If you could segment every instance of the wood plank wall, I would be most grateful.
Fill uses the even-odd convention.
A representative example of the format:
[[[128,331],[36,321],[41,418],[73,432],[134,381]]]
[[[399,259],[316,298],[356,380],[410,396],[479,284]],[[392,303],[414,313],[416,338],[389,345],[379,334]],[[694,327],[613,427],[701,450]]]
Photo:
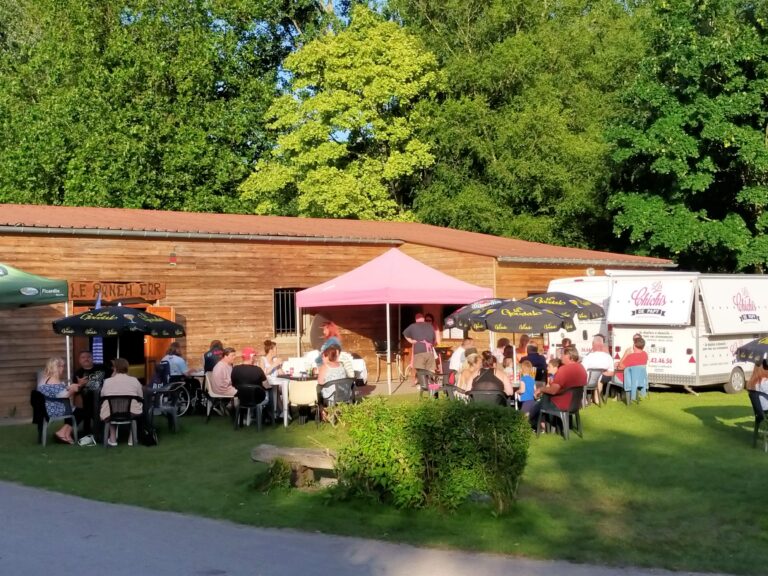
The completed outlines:
[[[389,249],[387,245],[350,245],[144,239],[129,239],[62,236],[0,236],[0,261],[35,274],[70,280],[166,282],[168,295],[160,304],[175,307],[178,321],[185,325],[188,336],[179,340],[191,366],[200,367],[202,355],[214,337],[238,349],[250,344],[259,350],[265,338],[273,338],[273,289],[278,288],[305,288],[318,284],[361,265]],[[52,332],[51,321],[64,315],[64,304],[25,309],[0,311],[0,417],[30,415],[29,392],[34,385],[34,375],[51,355],[64,356],[65,339]],[[295,355],[295,341],[291,338],[279,339],[282,356]],[[344,330],[354,330],[353,319],[359,316],[350,309],[349,324]],[[169,266],[170,252],[176,253],[177,266]]]
[[[35,274],[70,280],[97,281],[146,281],[166,283],[167,296],[159,305],[174,306],[178,321],[185,325],[188,336],[179,340],[191,366],[198,367],[211,339],[217,338],[238,349],[248,345],[260,349],[264,339],[273,338],[273,289],[278,288],[306,288],[340,275],[388,251],[390,245],[285,243],[120,238],[59,235],[1,235],[0,240],[0,261]],[[51,321],[64,314],[64,304],[18,310],[0,311],[0,417],[30,415],[29,392],[34,385],[34,375],[51,355],[64,355],[64,339],[52,332]],[[584,267],[567,267],[500,264],[493,258],[409,243],[400,247],[405,253],[437,269],[468,282],[493,288],[496,294],[508,297],[523,297],[532,291],[544,291],[551,278],[584,275]],[[372,378],[377,366],[372,341],[386,337],[384,305],[365,307],[340,307],[315,310],[340,325],[345,349],[356,352],[365,358]],[[295,354],[295,340],[291,337],[277,338],[280,356],[287,357]],[[392,309],[393,342],[397,329],[397,315]],[[176,254],[176,266],[169,265],[170,253]],[[480,335],[478,340],[487,343],[487,335]]]

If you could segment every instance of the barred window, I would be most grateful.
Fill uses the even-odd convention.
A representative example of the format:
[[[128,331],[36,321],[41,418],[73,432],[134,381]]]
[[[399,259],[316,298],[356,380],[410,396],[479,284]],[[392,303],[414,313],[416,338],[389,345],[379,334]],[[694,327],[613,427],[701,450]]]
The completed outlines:
[[[303,288],[280,288],[274,290],[273,302],[274,304],[274,335],[295,334],[297,329],[296,306],[295,294]]]

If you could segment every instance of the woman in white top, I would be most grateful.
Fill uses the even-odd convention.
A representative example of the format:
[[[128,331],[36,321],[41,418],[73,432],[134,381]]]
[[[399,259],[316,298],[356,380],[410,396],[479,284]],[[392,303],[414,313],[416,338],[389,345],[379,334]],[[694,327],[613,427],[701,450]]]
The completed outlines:
[[[277,377],[283,374],[281,367],[282,361],[276,354],[277,343],[268,339],[264,341],[264,355],[261,357],[260,362],[261,367],[265,374],[270,385],[274,385]]]
[[[747,390],[756,390],[761,393],[760,398],[761,405],[764,411],[768,410],[768,370],[762,362],[755,363],[755,367],[747,384]]]

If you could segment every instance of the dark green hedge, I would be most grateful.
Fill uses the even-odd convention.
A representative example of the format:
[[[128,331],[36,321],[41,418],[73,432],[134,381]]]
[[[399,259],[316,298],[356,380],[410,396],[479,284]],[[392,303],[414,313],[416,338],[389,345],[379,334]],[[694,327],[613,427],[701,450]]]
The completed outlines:
[[[340,420],[349,430],[349,441],[340,451],[337,464],[341,494],[374,495],[399,507],[410,508],[432,506],[453,509],[474,493],[486,493],[493,499],[497,512],[502,513],[513,502],[527,459],[531,431],[525,416],[508,408],[479,404],[468,404],[452,401],[434,401],[411,404],[394,405],[383,399],[370,399],[359,404],[340,408]]]

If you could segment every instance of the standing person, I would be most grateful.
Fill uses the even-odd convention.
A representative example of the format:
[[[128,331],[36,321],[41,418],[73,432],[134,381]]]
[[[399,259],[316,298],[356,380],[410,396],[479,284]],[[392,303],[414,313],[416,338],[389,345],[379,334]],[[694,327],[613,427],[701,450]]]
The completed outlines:
[[[412,366],[414,370],[414,376],[419,369],[435,372],[436,364],[434,352],[434,347],[436,343],[435,332],[433,326],[425,322],[425,316],[421,313],[417,313],[415,317],[415,321],[403,331],[403,335],[412,346],[413,351],[412,358]]]
[[[575,347],[571,346],[564,351],[562,365],[558,368],[551,381],[541,389],[540,394],[549,396],[552,403],[560,410],[568,410],[571,402],[573,393],[571,389],[585,386],[587,382],[587,375],[586,371],[579,361],[579,354]],[[532,408],[530,414],[530,420],[534,431],[543,400],[539,399]]]
[[[768,411],[768,368],[762,360],[761,362],[756,363],[751,376],[746,386],[747,390],[755,390],[759,392],[760,403],[764,411]]]
[[[435,323],[434,316],[430,313],[425,313],[425,322],[432,325],[433,329],[435,333],[435,337],[436,345],[439,346],[441,342],[441,334],[440,327]]]
[[[531,338],[526,334],[521,334],[516,351],[517,358],[520,358],[527,354],[527,348],[529,344]]]
[[[321,347],[318,355],[315,360],[315,362],[318,368],[323,364],[323,354],[326,349],[331,346],[335,346],[342,350],[342,345],[339,328],[333,321],[325,321],[322,325],[322,332],[324,341]]]
[[[236,352],[234,348],[223,348],[223,354],[221,358],[215,365],[211,374],[211,387],[213,392],[218,395],[227,396],[234,398],[237,394],[237,390],[232,384],[232,373],[233,367],[236,357]]]
[[[74,414],[71,402],[74,395],[78,393],[81,385],[77,384],[67,385],[64,379],[64,373],[66,365],[64,359],[59,357],[53,357],[48,360],[42,377],[37,389],[45,398],[46,413],[51,417],[57,417]],[[72,421],[70,417],[55,435],[61,443],[74,444]],[[54,399],[62,399],[69,398],[69,402],[58,401]],[[74,412],[75,421],[79,420],[77,411]]]
[[[468,392],[471,390],[473,381],[477,376],[481,368],[481,360],[476,349],[472,347],[465,350],[465,360],[457,377],[457,389],[464,392]]]
[[[448,381],[449,385],[456,385],[457,381],[457,376],[460,371],[465,359],[465,351],[473,346],[473,338],[465,338],[460,345],[456,347],[452,353],[449,363],[449,376]]]
[[[521,368],[520,387],[517,392],[520,405],[520,410],[525,413],[528,418],[535,403],[535,385],[537,369],[530,362],[526,360],[521,363]]]
[[[204,372],[212,372],[214,367],[219,361],[223,355],[224,346],[220,340],[213,340],[210,345],[209,350],[204,355]]]
[[[140,398],[144,398],[144,391],[139,380],[127,374],[129,367],[129,361],[123,358],[116,358],[113,362],[114,372],[110,378],[105,379],[101,392],[101,396],[102,400],[100,412],[100,417],[102,421],[107,419],[110,415],[110,409],[109,402],[103,401],[104,398],[111,396],[135,396]],[[114,447],[118,445],[116,437],[116,425],[110,425],[107,442],[108,446]],[[131,413],[138,416],[142,415],[142,403],[132,399],[130,409]],[[129,445],[132,445],[132,437],[129,441]]]
[[[601,370],[603,373],[593,393],[593,402],[599,405],[603,387],[610,379],[613,375],[613,368],[614,364],[613,359],[605,349],[604,335],[598,334],[593,337],[591,351],[582,360],[582,365],[587,371],[592,370]]]

